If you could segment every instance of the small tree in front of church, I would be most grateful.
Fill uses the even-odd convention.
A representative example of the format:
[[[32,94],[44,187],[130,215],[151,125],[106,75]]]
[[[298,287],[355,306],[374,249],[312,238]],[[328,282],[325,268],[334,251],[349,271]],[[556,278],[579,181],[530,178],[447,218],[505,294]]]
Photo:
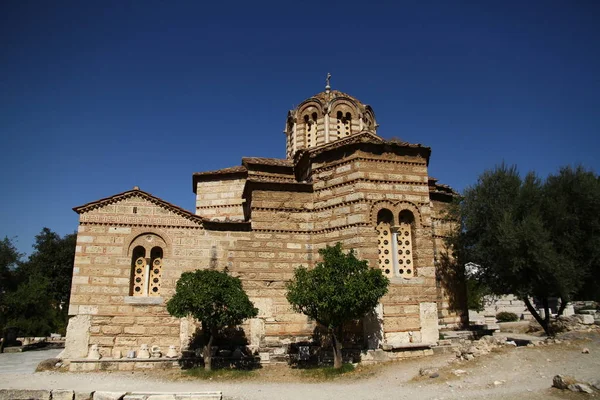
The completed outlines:
[[[359,260],[352,249],[347,254],[343,252],[341,242],[333,246],[329,246],[318,251],[324,260],[310,270],[301,266],[296,269],[292,280],[287,283],[287,293],[286,297],[294,311],[305,314],[327,328],[332,340],[334,359],[334,368],[342,368],[342,328],[343,324],[363,317],[375,308],[381,298],[387,293],[389,281],[379,269],[369,268],[367,260]]]
[[[231,276],[224,272],[213,270],[197,270],[193,272],[184,272],[177,283],[175,295],[167,303],[167,309],[170,314],[179,318],[191,316],[200,321],[204,340],[203,347],[203,357],[205,370],[211,370],[211,348],[215,338],[224,328],[231,327],[241,324],[245,319],[254,317],[258,314],[258,310],[249,299],[242,286],[240,279]]]

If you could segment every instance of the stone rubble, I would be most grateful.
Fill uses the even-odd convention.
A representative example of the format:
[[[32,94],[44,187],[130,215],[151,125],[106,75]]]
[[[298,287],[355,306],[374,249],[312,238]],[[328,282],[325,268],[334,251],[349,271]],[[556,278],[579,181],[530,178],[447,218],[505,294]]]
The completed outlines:
[[[563,390],[568,390],[574,392],[581,392],[591,394],[595,391],[589,386],[592,386],[597,389],[599,389],[600,385],[598,385],[599,382],[594,381],[593,383],[589,383],[579,382],[574,378],[570,376],[562,375],[556,375],[553,379],[553,387]]]

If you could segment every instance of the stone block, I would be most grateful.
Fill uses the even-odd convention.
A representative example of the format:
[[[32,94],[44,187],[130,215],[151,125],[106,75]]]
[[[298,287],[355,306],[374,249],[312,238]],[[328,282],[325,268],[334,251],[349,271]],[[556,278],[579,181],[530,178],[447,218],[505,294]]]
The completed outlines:
[[[74,400],[92,400],[94,391],[75,391],[74,394]]]
[[[0,400],[50,400],[51,396],[50,390],[38,390],[16,389],[0,389]]]
[[[581,324],[588,325],[594,324],[595,320],[593,315],[590,315],[578,314],[576,317]]]
[[[123,398],[126,394],[126,392],[120,392],[100,391],[96,391],[93,395],[93,400],[122,400]]]
[[[57,389],[53,389],[51,394],[52,396],[52,400],[74,400],[74,391],[72,390]]]

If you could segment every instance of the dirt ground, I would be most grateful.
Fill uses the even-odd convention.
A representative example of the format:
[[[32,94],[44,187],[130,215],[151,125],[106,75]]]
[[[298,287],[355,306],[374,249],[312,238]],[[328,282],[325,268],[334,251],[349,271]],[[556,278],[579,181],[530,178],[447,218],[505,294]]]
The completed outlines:
[[[283,366],[262,368],[239,380],[216,378],[208,381],[187,376],[178,371],[165,372],[107,373],[78,373],[44,372],[33,375],[17,374],[0,374],[0,388],[57,388],[81,390],[148,391],[222,391],[226,399],[289,399],[293,400],[318,399],[434,399],[440,400],[461,399],[581,399],[600,396],[600,392],[589,394],[565,392],[551,387],[553,376],[557,374],[570,375],[581,381],[600,380],[600,329],[587,332],[570,333],[559,337],[563,343],[536,347],[507,347],[470,361],[456,361],[454,354],[448,354],[378,365],[360,367],[355,371],[331,380],[320,381],[306,376],[303,372]],[[419,377],[420,367],[439,367],[439,378]],[[582,354],[582,348],[589,348],[589,354]],[[457,377],[456,370],[465,371]]]

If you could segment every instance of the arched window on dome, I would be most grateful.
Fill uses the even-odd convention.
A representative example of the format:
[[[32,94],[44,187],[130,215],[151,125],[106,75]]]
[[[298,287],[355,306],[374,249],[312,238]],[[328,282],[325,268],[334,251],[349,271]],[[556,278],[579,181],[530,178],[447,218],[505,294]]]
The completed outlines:
[[[414,215],[409,210],[402,210],[399,215],[399,225],[396,233],[397,255],[398,262],[397,275],[404,278],[412,278],[415,274],[415,268],[413,260],[414,246],[413,238],[415,237],[414,232]]]
[[[337,118],[337,129],[338,139],[349,136],[351,133],[351,126],[352,116],[350,112],[343,113],[342,111],[338,111],[336,116]]]
[[[377,215],[377,225],[376,229],[378,236],[378,243],[379,265],[380,268],[386,276],[392,276],[394,272],[395,259],[393,249],[393,236],[392,238],[393,215],[391,211],[387,209],[381,209]]]
[[[305,131],[306,138],[305,141],[307,148],[311,147],[316,144],[317,134],[317,121],[318,117],[316,112],[314,112],[310,115],[304,115]]]

